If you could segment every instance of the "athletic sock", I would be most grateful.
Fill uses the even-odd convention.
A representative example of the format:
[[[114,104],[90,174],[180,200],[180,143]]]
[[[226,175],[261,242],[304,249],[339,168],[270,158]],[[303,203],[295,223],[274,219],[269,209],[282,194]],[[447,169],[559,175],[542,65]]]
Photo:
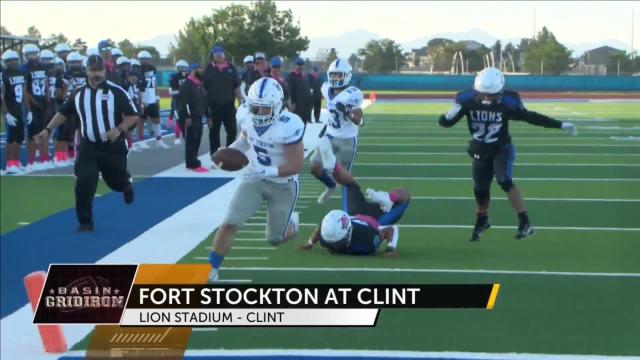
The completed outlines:
[[[160,140],[161,138],[161,125],[159,124],[152,124],[152,127],[154,135],[157,140]]]
[[[174,124],[174,130],[176,139],[180,139],[181,137],[181,129],[177,121]]]
[[[209,258],[209,262],[214,269],[219,269],[225,257],[221,255],[214,251],[211,251],[210,254]]]
[[[397,193],[394,191],[388,192],[390,200],[395,204],[396,203],[399,201],[399,197]]]
[[[518,216],[520,223],[524,224],[528,224],[529,222],[528,213],[525,211],[518,213]]]
[[[334,180],[329,176],[327,172],[323,170],[322,175],[318,176],[316,176],[326,187],[331,188],[335,188],[336,184]]]
[[[127,135],[126,140],[128,149],[131,149],[133,145],[133,139],[132,135]]]
[[[144,125],[142,128],[137,130],[138,140],[139,141],[145,140],[144,139]]]

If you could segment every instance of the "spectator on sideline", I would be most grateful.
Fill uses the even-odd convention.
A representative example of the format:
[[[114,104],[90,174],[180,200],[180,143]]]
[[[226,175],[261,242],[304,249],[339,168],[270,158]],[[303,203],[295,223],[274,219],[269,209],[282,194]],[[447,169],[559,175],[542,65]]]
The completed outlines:
[[[311,118],[311,89],[310,78],[304,74],[304,67],[305,61],[301,58],[297,58],[295,61],[295,66],[287,79],[289,89],[291,105],[291,111],[301,117],[302,120],[306,123],[310,122]]]
[[[185,81],[180,86],[177,105],[178,107],[178,117],[177,121],[185,137],[185,148],[186,168],[199,173],[209,171],[202,166],[198,158],[198,154],[203,130],[203,123],[207,110],[208,103],[206,94],[202,83],[203,71],[201,67],[197,64],[191,64],[188,69],[188,75]]]
[[[227,62],[223,48],[218,45],[213,47],[210,55],[211,61],[205,68],[203,78],[203,86],[208,98],[208,105],[211,117],[208,123],[209,129],[210,153],[213,154],[220,146],[220,131],[221,125],[224,125],[226,136],[226,147],[235,141],[237,132],[235,114],[235,99],[242,103],[243,97],[240,90],[240,80],[236,69],[234,65]]]

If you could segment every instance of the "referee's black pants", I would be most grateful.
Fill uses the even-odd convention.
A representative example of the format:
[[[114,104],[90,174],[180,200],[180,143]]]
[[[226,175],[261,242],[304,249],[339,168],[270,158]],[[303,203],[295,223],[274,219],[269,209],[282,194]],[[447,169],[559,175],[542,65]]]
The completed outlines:
[[[191,119],[191,126],[185,127],[185,119],[178,119],[178,123],[185,138],[185,152],[186,168],[192,169],[200,167],[201,163],[198,158],[199,149],[201,142],[203,127],[203,120],[204,116],[200,117],[196,116]]]
[[[93,198],[95,194],[100,172],[108,187],[117,192],[124,192],[131,184],[131,176],[127,169],[127,147],[124,140],[120,139],[114,142],[103,143],[93,143],[85,139],[82,139],[74,169],[76,178],[75,188],[76,204],[76,212],[78,220],[80,224],[93,224],[92,209]]]
[[[230,145],[235,141],[237,133],[235,113],[237,112],[233,101],[228,103],[220,105],[216,104],[210,104],[211,121],[209,131],[210,154],[213,154],[220,146],[220,131],[221,125],[224,125],[226,136],[226,146]]]

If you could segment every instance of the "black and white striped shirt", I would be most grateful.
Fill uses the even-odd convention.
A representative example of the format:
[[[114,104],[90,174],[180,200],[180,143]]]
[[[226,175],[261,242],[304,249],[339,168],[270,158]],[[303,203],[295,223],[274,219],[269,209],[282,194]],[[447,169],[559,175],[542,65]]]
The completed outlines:
[[[137,115],[137,109],[125,90],[116,84],[108,80],[103,82],[95,89],[91,88],[88,83],[80,87],[68,98],[59,111],[63,115],[68,118],[75,115],[79,120],[81,133],[83,138],[91,142],[98,143],[104,143],[108,142],[107,132],[111,129],[119,125],[123,120],[123,116]]]

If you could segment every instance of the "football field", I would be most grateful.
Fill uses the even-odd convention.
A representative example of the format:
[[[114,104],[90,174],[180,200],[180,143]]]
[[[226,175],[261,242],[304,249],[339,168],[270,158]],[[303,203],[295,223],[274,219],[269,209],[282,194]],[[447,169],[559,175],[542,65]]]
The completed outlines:
[[[241,230],[221,269],[221,278],[234,282],[312,284],[324,283],[366,284],[377,283],[501,283],[501,289],[493,310],[383,310],[375,328],[221,328],[193,331],[187,354],[207,356],[238,350],[270,349],[327,350],[380,351],[433,353],[435,358],[451,358],[453,353],[488,353],[484,358],[491,359],[506,353],[598,355],[640,355],[640,143],[640,103],[635,101],[527,102],[528,108],[560,119],[574,122],[578,127],[579,137],[570,137],[558,129],[546,129],[514,121],[509,124],[516,150],[514,180],[524,195],[531,220],[537,231],[532,238],[514,240],[518,220],[501,189],[494,182],[490,212],[491,227],[476,244],[468,241],[475,218],[470,161],[465,151],[469,136],[464,120],[450,130],[438,127],[437,117],[448,109],[449,101],[379,101],[365,110],[366,123],[359,136],[358,151],[352,171],[361,187],[386,190],[406,186],[413,194],[410,205],[400,223],[399,258],[334,256],[318,246],[309,252],[297,250],[329,210],[341,207],[338,191],[327,205],[316,204],[323,185],[306,172],[301,175],[301,190],[296,211],[301,212],[301,233],[296,240],[276,248],[264,241],[265,208],[261,209]],[[2,176],[2,237],[73,206],[72,176]],[[182,257],[179,263],[207,263],[212,233]],[[109,190],[101,183],[96,204],[108,197]],[[131,169],[137,183],[153,175]],[[160,208],[166,193],[157,193],[154,199]],[[87,339],[74,346],[73,350],[84,350]],[[210,212],[226,212],[212,203]]]

